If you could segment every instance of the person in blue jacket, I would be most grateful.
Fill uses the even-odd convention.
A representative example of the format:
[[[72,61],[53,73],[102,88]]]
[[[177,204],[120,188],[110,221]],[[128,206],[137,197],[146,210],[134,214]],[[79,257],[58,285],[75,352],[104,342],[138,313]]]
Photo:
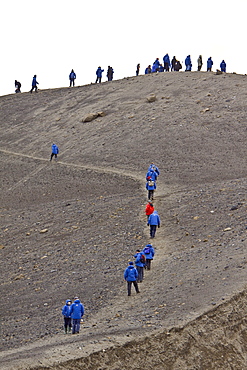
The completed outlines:
[[[32,92],[35,88],[35,92],[37,92],[38,86],[37,88],[37,84],[39,84],[37,81],[37,75],[34,75],[32,82],[32,87],[30,91],[31,94]]]
[[[210,56],[207,61],[207,71],[211,71],[212,70],[213,62]]]
[[[152,72],[156,72],[159,71],[159,64],[160,66],[159,58],[156,58],[156,59],[153,64],[152,68]]]
[[[51,148],[52,152],[51,154],[50,161],[52,160],[53,156],[55,156],[55,160],[57,160],[57,156],[59,152],[59,149],[57,145],[53,143]]]
[[[185,64],[186,68],[185,71],[191,71],[192,67],[191,59],[190,55],[188,55],[185,60]]]
[[[96,71],[96,76],[97,76],[96,80],[96,84],[99,80],[99,84],[100,82],[101,84],[102,74],[104,71],[104,69],[101,69],[100,65]]]
[[[220,62],[220,67],[222,72],[226,72],[226,64],[224,60],[222,60],[221,64]]]
[[[143,281],[144,276],[144,272],[145,262],[142,258],[143,253],[138,249],[137,248],[136,253],[134,256],[135,260],[135,264],[138,274],[137,282],[140,283]]]
[[[155,237],[156,229],[160,227],[160,219],[157,211],[154,211],[149,217],[147,225],[150,226],[150,237],[153,238]]]
[[[152,71],[151,65],[147,65],[149,66],[145,69],[145,74],[150,74]]]
[[[148,171],[146,175],[146,179],[147,181],[149,177],[150,178],[154,181],[156,181],[158,176],[157,172],[155,171],[153,167],[152,166],[149,170],[148,168]]]
[[[146,188],[148,191],[148,200],[153,200],[154,196],[154,191],[156,188],[156,181],[153,181],[151,177],[152,176],[148,176],[146,184]]]
[[[159,72],[164,72],[164,67],[161,63],[159,67]]]
[[[70,85],[70,87],[75,85],[75,82],[74,82],[76,78],[76,75],[73,69],[72,69],[69,75]]]
[[[77,297],[76,297],[73,304],[71,306],[71,317],[73,321],[72,330],[72,334],[76,334],[79,333],[80,329],[80,325],[81,319],[84,314],[84,307],[83,305]]]
[[[171,65],[170,62],[170,60],[169,55],[167,54],[163,57],[164,64],[164,68],[168,73]]]
[[[148,171],[153,168],[154,170],[157,174],[159,177],[160,172],[158,167],[152,162],[149,167],[148,170]]]
[[[127,286],[128,296],[132,295],[131,294],[131,288],[132,282],[135,288],[136,292],[136,293],[140,293],[138,286],[137,280],[138,276],[138,274],[137,270],[134,266],[133,261],[129,262],[129,266],[125,269],[124,274],[124,278],[127,282]]]
[[[67,334],[69,328],[69,332],[70,332],[72,327],[71,320],[71,305],[72,301],[69,299],[67,299],[65,304],[62,309],[62,314],[64,317],[64,326],[65,334]]]
[[[143,252],[144,253],[146,260],[146,269],[149,270],[151,269],[151,262],[153,259],[155,252],[153,247],[152,244],[147,244],[143,249],[142,253]]]

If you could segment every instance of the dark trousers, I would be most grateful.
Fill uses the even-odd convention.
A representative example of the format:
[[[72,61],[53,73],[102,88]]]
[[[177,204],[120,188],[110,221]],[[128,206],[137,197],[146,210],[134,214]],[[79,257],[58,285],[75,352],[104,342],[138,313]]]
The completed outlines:
[[[144,273],[144,267],[136,266],[137,271],[138,273],[138,277],[137,282],[141,282],[143,281]]]
[[[96,82],[97,84],[98,80],[100,84],[101,82],[101,78],[103,77],[97,77]]]
[[[164,68],[168,73],[169,71],[169,63],[164,63]]]
[[[79,333],[80,327],[80,323],[81,319],[73,319],[72,334]]]
[[[154,190],[148,190],[148,198],[149,200],[153,200],[154,192]]]
[[[52,159],[54,155],[56,160],[57,158],[57,154],[53,153],[51,155],[50,162]]]
[[[69,331],[70,331],[72,326],[71,319],[71,318],[64,317],[64,327],[66,334],[67,332],[68,327],[69,327]]]
[[[127,282],[128,296],[132,295],[131,294],[131,288],[132,282],[135,288],[136,292],[136,293],[140,293],[139,292],[137,281],[129,281]]]
[[[155,236],[157,225],[150,225],[150,237],[152,238],[156,237]]]
[[[73,86],[73,88],[75,84],[74,79],[70,79],[70,87]]]
[[[146,266],[147,270],[150,270],[151,268],[151,263],[152,259],[146,259]]]
[[[35,92],[37,92],[37,85],[34,86],[33,85],[30,91],[31,94],[32,92],[35,88]]]

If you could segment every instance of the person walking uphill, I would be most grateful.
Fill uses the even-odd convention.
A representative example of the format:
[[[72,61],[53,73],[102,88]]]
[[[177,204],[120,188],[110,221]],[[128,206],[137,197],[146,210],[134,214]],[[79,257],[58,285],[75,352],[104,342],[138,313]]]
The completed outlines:
[[[137,248],[136,253],[134,256],[136,260],[135,259],[135,263],[138,274],[137,282],[140,283],[143,281],[144,275],[144,267],[146,262],[144,254],[138,249]]]
[[[71,322],[71,305],[72,301],[69,299],[67,299],[65,304],[62,309],[62,314],[64,317],[64,326],[65,334],[67,334],[68,330],[68,328],[70,333],[72,325]]]
[[[76,75],[73,69],[72,69],[69,75],[70,84],[70,88],[72,85],[74,88],[75,83],[74,80],[75,82],[76,76]]]
[[[101,84],[102,74],[104,71],[104,69],[101,69],[100,65],[96,71],[96,76],[97,76],[96,80],[96,84],[99,80],[99,84],[100,82]]]
[[[72,334],[78,334],[80,330],[80,323],[81,319],[84,314],[84,307],[83,305],[78,298],[77,298],[71,306],[71,317],[73,321],[72,328]]]
[[[147,244],[144,248],[142,252],[144,253],[146,260],[146,269],[149,270],[151,269],[151,262],[153,259],[155,252],[153,246],[152,248],[152,244]]]
[[[38,86],[37,88],[37,84],[40,84],[38,83],[36,77],[37,79],[37,75],[34,75],[32,82],[32,87],[30,91],[31,94],[32,92],[35,88],[35,92],[37,92]]]
[[[52,149],[51,158],[50,156],[50,161],[52,161],[53,156],[55,156],[55,160],[57,160],[57,156],[59,152],[59,149],[57,145],[53,143],[51,149]]]
[[[136,292],[136,293],[140,293],[137,282],[138,274],[137,270],[134,266],[132,260],[130,263],[129,261],[129,266],[125,269],[124,274],[124,278],[127,282],[127,286],[128,296],[132,295],[131,294],[131,288],[132,282],[135,288]]]
[[[155,235],[157,227],[157,225],[159,229],[160,225],[160,219],[157,211],[154,211],[149,217],[147,225],[150,226],[150,237],[153,238],[155,237]]]
[[[146,183],[146,188],[148,192],[148,200],[153,200],[154,196],[154,191],[156,188],[156,182],[151,179],[151,175],[150,177],[149,175]]]
[[[148,200],[148,202],[146,206],[145,211],[147,218],[147,222],[149,217],[154,211],[154,208],[153,204],[151,200]]]

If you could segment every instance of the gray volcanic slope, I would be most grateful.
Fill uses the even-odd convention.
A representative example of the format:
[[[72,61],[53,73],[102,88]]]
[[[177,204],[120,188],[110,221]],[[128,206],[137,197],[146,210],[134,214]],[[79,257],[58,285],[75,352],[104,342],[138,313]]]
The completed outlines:
[[[0,97],[1,117],[0,157],[1,163],[1,296],[2,338],[0,360],[1,369],[151,369],[243,369],[247,368],[246,295],[246,235],[247,229],[246,212],[247,163],[246,159],[247,77],[242,75],[198,72],[173,72],[126,78],[122,80],[71,88],[55,89]],[[128,297],[123,272],[136,250],[144,247],[148,242],[152,242],[156,252],[151,271],[144,271],[144,280],[140,285],[141,294]],[[161,219],[161,227],[151,241],[144,211],[147,198],[145,179],[147,168],[154,161],[160,170],[154,202]],[[79,336],[64,335],[61,309],[66,299],[78,295],[85,307],[85,316]],[[61,148],[57,161],[49,162],[51,145],[54,141]],[[92,112],[96,119],[89,121],[84,120]]]

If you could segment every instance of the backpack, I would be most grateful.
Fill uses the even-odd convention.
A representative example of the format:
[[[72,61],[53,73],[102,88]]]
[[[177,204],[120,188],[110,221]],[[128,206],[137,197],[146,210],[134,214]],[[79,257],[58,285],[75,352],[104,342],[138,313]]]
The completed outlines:
[[[150,247],[146,246],[148,247],[145,247],[143,252],[146,254],[148,254],[152,251],[150,251]]]
[[[145,264],[146,263],[146,259],[144,254],[141,254],[140,261],[141,263]]]

